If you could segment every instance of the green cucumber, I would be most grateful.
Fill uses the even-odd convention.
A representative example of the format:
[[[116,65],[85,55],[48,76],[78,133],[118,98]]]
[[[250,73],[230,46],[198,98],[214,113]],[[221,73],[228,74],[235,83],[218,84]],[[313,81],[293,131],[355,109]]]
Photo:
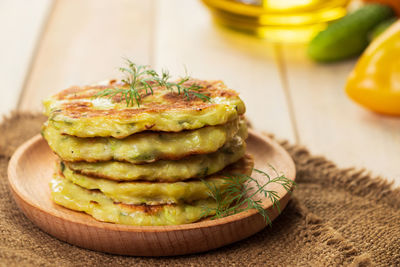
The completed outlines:
[[[394,16],[394,12],[389,6],[378,4],[369,4],[362,7],[354,12],[331,24],[323,31],[316,35],[314,39],[310,43],[307,51],[309,56],[316,61],[325,62],[331,62],[349,58],[361,54],[368,45],[369,43],[368,34],[375,26],[393,16]]]
[[[373,29],[370,33],[369,36],[369,40],[371,41],[376,38],[388,28],[395,22],[396,22],[398,18],[396,17],[392,17],[382,22],[375,27]]]

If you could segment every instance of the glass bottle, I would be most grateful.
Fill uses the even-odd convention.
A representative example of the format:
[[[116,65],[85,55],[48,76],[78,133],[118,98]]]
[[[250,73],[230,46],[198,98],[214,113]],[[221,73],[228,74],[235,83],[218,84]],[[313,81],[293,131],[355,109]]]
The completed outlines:
[[[221,24],[230,28],[252,34],[262,38],[277,42],[306,42],[312,38],[315,34],[325,28],[327,23],[340,18],[346,14],[346,6],[350,0],[202,0],[211,10],[216,21]]]

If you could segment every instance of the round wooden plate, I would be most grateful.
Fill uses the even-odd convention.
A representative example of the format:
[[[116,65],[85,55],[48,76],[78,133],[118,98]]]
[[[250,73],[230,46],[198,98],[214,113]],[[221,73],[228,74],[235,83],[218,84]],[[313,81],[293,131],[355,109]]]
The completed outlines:
[[[54,204],[50,198],[49,182],[52,177],[56,158],[43,138],[37,135],[19,147],[11,159],[8,168],[8,177],[12,193],[18,206],[29,219],[44,231],[61,240],[80,247],[114,254],[144,256],[164,256],[188,254],[205,251],[217,248],[248,237],[263,229],[267,225],[261,215],[254,210],[250,210],[224,218],[213,220],[206,220],[195,223],[175,226],[129,226],[100,222],[83,213],[70,210]],[[269,167],[271,165],[280,173],[291,179],[295,180],[295,167],[291,158],[283,148],[269,138],[250,131],[247,146],[248,153],[254,156],[255,168],[263,170],[275,177],[274,171]],[[272,184],[270,188],[275,190],[279,193],[281,209],[286,206],[290,196],[280,185]],[[277,211],[269,200],[264,197],[263,202],[264,207],[268,209],[271,220],[275,219],[278,215]],[[253,172],[252,177],[258,179],[261,183],[265,183],[265,177]]]

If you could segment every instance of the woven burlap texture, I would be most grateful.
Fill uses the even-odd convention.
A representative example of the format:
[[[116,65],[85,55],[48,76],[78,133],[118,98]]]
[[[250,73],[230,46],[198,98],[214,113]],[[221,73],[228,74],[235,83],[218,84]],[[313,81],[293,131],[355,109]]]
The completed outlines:
[[[24,113],[14,113],[0,125],[1,136],[0,145],[0,265],[5,266],[117,266],[121,265],[150,266],[278,266],[400,266],[400,188],[395,189],[385,180],[378,178],[372,178],[364,171],[358,171],[351,169],[339,169],[331,162],[321,157],[312,156],[304,147],[290,145],[286,142],[281,142],[294,159],[297,170],[297,187],[289,204],[272,226],[245,240],[210,252],[193,255],[175,257],[155,258],[117,256],[81,249],[58,240],[46,234],[32,224],[18,209],[12,198],[7,181],[7,164],[14,150],[22,143],[40,131],[40,127],[45,119],[43,116]]]

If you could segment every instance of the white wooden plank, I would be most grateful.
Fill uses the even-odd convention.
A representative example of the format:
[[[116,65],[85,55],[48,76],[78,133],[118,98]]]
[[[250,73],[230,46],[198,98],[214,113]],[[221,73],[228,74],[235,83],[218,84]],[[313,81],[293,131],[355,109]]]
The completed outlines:
[[[151,47],[153,12],[152,1],[130,0],[60,0],[56,3],[40,46],[20,104],[20,109],[40,110],[42,99],[69,86],[87,84],[116,77],[119,73],[118,68],[123,62],[122,58],[127,57],[141,64],[149,64],[151,57]]]
[[[174,74],[183,74],[185,65],[193,77],[204,79],[221,79],[230,87],[240,92],[247,105],[247,115],[251,120],[256,128],[276,134],[279,138],[285,138],[293,141],[295,137],[289,116],[287,105],[276,62],[274,46],[255,38],[223,29],[214,24],[207,9],[198,0],[159,0],[157,6],[156,38],[155,65],[159,68],[167,68]]]
[[[331,159],[342,167],[349,167],[354,166],[370,170],[377,175],[382,175],[389,179],[394,180],[400,186],[400,118],[390,117],[379,115],[364,109],[353,102],[345,95],[344,88],[347,77],[354,66],[355,61],[326,65],[313,63],[305,57],[304,46],[286,46],[284,50],[288,81],[293,104],[300,142],[310,148],[313,153],[322,154]]]
[[[43,27],[47,19],[48,12],[50,11],[52,2],[51,0],[2,0],[0,3],[0,68],[0,78],[2,85],[0,92],[0,118],[16,107],[21,89],[22,89],[34,52]]]

